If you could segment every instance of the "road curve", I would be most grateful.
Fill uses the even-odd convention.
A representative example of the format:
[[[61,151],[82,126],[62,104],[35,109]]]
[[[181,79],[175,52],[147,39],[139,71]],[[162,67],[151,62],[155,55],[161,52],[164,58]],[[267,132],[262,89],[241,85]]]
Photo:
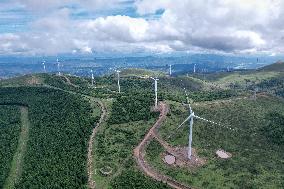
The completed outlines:
[[[145,154],[146,148],[150,141],[154,138],[156,138],[156,130],[160,127],[162,123],[166,118],[166,116],[168,112],[168,107],[164,102],[160,102],[159,106],[160,114],[159,118],[153,126],[148,132],[145,136],[144,138],[134,150],[134,156],[138,165],[140,168],[145,174],[158,181],[161,181],[176,189],[193,189],[190,187],[186,186],[171,178],[165,175],[160,174],[160,173],[155,170],[146,162],[145,158]]]

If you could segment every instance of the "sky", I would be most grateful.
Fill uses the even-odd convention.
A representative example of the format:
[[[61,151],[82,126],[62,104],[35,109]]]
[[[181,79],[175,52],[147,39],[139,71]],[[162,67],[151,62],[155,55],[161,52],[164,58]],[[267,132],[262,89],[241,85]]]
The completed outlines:
[[[181,52],[190,53],[218,53],[241,54],[262,54],[273,56],[284,53],[284,0],[278,0],[0,0],[0,55],[46,55],[73,54],[112,53],[142,53],[157,54]]]

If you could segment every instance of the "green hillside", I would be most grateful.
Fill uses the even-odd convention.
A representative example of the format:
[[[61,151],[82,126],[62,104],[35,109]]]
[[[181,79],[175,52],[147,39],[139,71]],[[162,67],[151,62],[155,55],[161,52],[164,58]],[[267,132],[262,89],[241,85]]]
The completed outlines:
[[[259,69],[259,70],[264,71],[271,71],[280,72],[284,72],[284,63],[283,61],[279,61],[275,63],[270,65],[265,66]]]
[[[90,133],[97,117],[91,117],[92,110],[89,103],[75,94],[71,94],[60,90],[44,87],[26,86],[20,87],[10,87],[0,88],[0,104],[21,104],[28,107],[30,124],[28,141],[26,151],[24,151],[24,158],[20,178],[17,179],[16,188],[41,188],[48,185],[51,188],[56,188],[60,186],[60,188],[85,188],[87,181],[86,165],[87,143]]]
[[[193,109],[197,115],[222,124],[221,126],[212,124],[195,119],[193,134],[193,146],[198,152],[200,157],[206,159],[206,164],[198,169],[190,170],[184,168],[170,167],[165,165],[160,158],[163,151],[159,145],[154,143],[149,146],[148,157],[152,165],[164,173],[184,183],[197,188],[213,188],[217,186],[220,188],[281,188],[283,185],[283,175],[284,171],[283,166],[284,142],[284,129],[282,128],[284,119],[284,100],[266,96],[259,96],[257,100],[247,99],[242,99],[231,101],[219,101],[207,103],[198,103],[193,105]],[[172,111],[165,124],[160,130],[161,136],[167,141],[174,146],[186,146],[188,142],[188,126],[186,125],[178,131],[172,139],[167,138],[172,133],[177,131],[175,129],[188,115],[184,106],[169,101]],[[223,160],[216,158],[215,151],[221,148],[233,154],[232,158],[227,160]],[[228,127],[236,129],[232,132]],[[264,182],[269,179],[271,182]],[[150,154],[156,154],[155,156]]]
[[[117,77],[113,75],[95,78],[95,85],[92,87],[90,78],[82,78],[69,75],[37,74],[24,76],[0,81],[0,141],[5,145],[0,148],[1,162],[0,188],[8,188],[13,185],[17,188],[43,188],[47,186],[51,188],[88,188],[87,158],[89,141],[93,129],[103,112],[98,102],[102,103],[106,110],[106,116],[101,122],[92,141],[92,179],[100,189],[132,188],[141,189],[170,188],[165,184],[158,182],[143,174],[133,158],[133,150],[139,143],[158,118],[158,112],[153,112],[154,98],[154,88],[153,81],[147,78],[135,77],[129,73],[121,76],[121,94],[117,89]],[[186,116],[188,111],[183,104],[186,100],[184,90],[186,89],[194,110],[198,115],[237,129],[237,133],[227,129],[195,120],[194,125],[193,146],[197,149],[200,156],[206,160],[206,164],[194,170],[168,166],[163,163],[161,154],[165,151],[157,142],[151,141],[147,149],[146,159],[156,170],[177,180],[177,181],[196,188],[278,188],[283,185],[283,139],[284,100],[278,97],[283,96],[283,75],[275,72],[252,71],[244,73],[237,72],[207,75],[206,77],[188,76],[169,77],[160,75],[158,83],[158,99],[167,103],[170,107],[170,112],[158,133],[173,146],[187,146],[188,127],[181,128],[172,139],[166,138]],[[223,148],[234,155],[231,159],[221,161],[215,157],[215,149]],[[258,86],[257,99],[252,99],[252,90]],[[28,125],[28,133],[24,136],[21,131],[24,125]],[[112,170],[109,175],[102,174],[101,170]],[[20,153],[21,161],[13,161]],[[142,75],[150,71],[139,70]],[[239,87],[234,87],[229,84],[234,82]],[[21,107],[26,107],[23,113]],[[268,180],[272,182],[263,182]]]
[[[1,105],[0,103],[0,144],[1,142],[0,149],[0,187],[3,188],[3,187],[6,182],[6,178],[8,178],[10,173],[10,165],[12,164],[13,156],[17,148],[18,141],[20,133],[21,128],[20,113],[20,108],[17,106],[13,106]]]
[[[125,69],[121,70],[121,76],[127,77],[128,76],[145,77],[147,76],[156,77],[166,76],[166,74],[160,71],[155,71],[143,69],[133,68],[128,68],[130,69]]]

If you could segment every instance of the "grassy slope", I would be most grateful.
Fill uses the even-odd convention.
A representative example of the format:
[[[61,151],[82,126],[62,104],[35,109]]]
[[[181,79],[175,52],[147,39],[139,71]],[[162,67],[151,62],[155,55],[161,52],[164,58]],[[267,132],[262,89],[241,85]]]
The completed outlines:
[[[14,189],[16,184],[19,180],[20,176],[22,172],[23,161],[24,159],[24,154],[26,150],[28,138],[28,133],[30,125],[29,119],[28,116],[28,109],[25,107],[21,107],[21,122],[22,126],[21,131],[18,142],[18,146],[15,153],[12,161],[9,175],[5,182],[4,189]]]
[[[241,86],[244,88],[249,85],[256,83],[256,84],[264,80],[273,78],[277,77],[282,74],[281,73],[272,71],[244,71],[240,72],[226,72],[218,73],[206,74],[204,75],[200,74],[192,75],[191,77],[201,80],[206,88],[217,88],[226,89],[232,86],[232,85]]]
[[[36,74],[32,75],[26,75],[18,77],[8,79],[0,81],[0,86],[3,87],[3,86],[8,87],[26,86],[29,86],[42,83],[43,81],[43,80],[40,76],[43,74]]]
[[[238,129],[238,131],[234,132],[220,126],[216,126],[199,121],[195,121],[193,132],[193,146],[198,150],[199,155],[207,159],[207,164],[201,168],[193,171],[177,168],[170,168],[164,165],[159,157],[160,148],[158,144],[153,143],[148,150],[149,154],[147,159],[151,159],[152,164],[163,172],[189,185],[201,188],[231,188],[281,188],[283,185],[284,170],[283,168],[284,150],[283,146],[278,146],[268,142],[263,136],[261,128],[269,122],[264,117],[270,112],[276,111],[284,115],[284,104],[283,100],[269,97],[260,97],[255,101],[247,99],[232,101],[220,101],[217,103],[202,103],[193,106],[196,114],[203,117],[207,118]],[[166,123],[161,129],[161,134],[165,139],[186,116],[186,110],[178,104],[174,104],[171,114]],[[188,127],[183,127],[178,133],[170,142],[173,145],[187,145],[188,135]],[[222,148],[233,154],[233,158],[223,161],[215,157],[215,150]]]
[[[148,75],[146,76],[158,77],[165,76],[166,74],[162,72],[158,71],[154,71],[145,69],[141,69],[129,68],[130,69],[125,69],[121,71],[121,76],[144,76]]]
[[[115,177],[119,175],[124,171],[126,167],[130,166],[134,169],[136,169],[134,165],[129,165],[129,161],[132,162],[132,150],[138,143],[145,133],[152,125],[155,121],[155,119],[152,119],[148,121],[141,121],[131,122],[123,124],[116,124],[110,125],[106,123],[103,123],[98,131],[94,145],[94,179],[96,182],[97,187],[102,189],[106,188],[110,188],[110,183]],[[110,166],[113,170],[113,174],[107,177],[100,174],[99,169],[106,166]],[[106,105],[108,112],[110,112],[112,104],[111,100],[103,100]]]
[[[268,71],[272,71],[279,72],[279,71],[283,72],[284,70],[284,62],[279,61],[279,62],[269,65],[263,67],[258,70]]]
[[[9,174],[11,167],[11,163],[13,159],[13,156],[17,148],[21,125],[20,120],[20,112],[18,107],[16,106],[2,106],[1,104],[0,109],[0,139],[1,143],[0,148],[0,188],[3,188],[4,183]]]

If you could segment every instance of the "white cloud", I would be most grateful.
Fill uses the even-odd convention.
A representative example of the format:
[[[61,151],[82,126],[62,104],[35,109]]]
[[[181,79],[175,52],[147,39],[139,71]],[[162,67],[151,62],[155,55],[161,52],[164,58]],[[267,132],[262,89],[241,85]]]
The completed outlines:
[[[141,18],[132,18],[127,16],[123,16],[117,15],[119,16],[109,16],[105,18],[99,18],[94,20],[90,20],[82,23],[80,27],[88,29],[88,30],[93,31],[95,35],[103,40],[112,40],[119,41],[132,42],[136,42],[145,40],[146,34],[147,29],[148,31],[149,24],[148,22]]]
[[[112,0],[108,1],[98,0],[45,1],[29,0],[14,0],[14,2],[28,9],[35,9],[48,11],[43,16],[30,23],[28,31],[15,34],[0,34],[1,53],[21,52],[25,51],[29,53],[51,53],[82,52],[107,51],[111,52],[116,51],[126,51],[130,52],[137,51],[163,52],[196,50],[203,51],[244,53],[264,52],[283,53],[284,49],[284,2],[280,0],[210,0],[154,0],[136,0],[134,4],[136,10],[140,17],[134,17],[119,15],[115,15],[102,17],[81,19],[77,20],[72,18],[72,10],[63,6],[70,3],[79,5],[93,11],[104,8],[113,8],[121,5],[126,0]],[[159,10],[164,10],[163,14],[153,19],[147,19],[147,15],[154,14]]]

